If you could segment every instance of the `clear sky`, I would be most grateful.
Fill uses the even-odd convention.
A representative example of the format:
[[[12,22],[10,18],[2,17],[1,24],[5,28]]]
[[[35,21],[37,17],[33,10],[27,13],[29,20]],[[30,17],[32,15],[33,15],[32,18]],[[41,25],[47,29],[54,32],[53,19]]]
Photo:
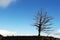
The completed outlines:
[[[60,31],[60,21],[59,23],[60,19],[59,16],[60,18],[60,0],[12,0],[14,1],[8,0],[0,0],[0,30],[8,30],[14,32],[16,32],[18,34],[23,35],[21,34],[25,35],[29,34],[29,35],[33,34],[31,35],[37,34],[37,30],[35,26],[34,28],[32,25],[34,22],[33,18],[34,18],[38,11],[38,10],[43,9],[43,10],[48,12],[48,15],[52,16],[54,18],[52,22],[53,24],[53,26],[52,26],[54,30],[59,31],[60,33],[59,29]]]

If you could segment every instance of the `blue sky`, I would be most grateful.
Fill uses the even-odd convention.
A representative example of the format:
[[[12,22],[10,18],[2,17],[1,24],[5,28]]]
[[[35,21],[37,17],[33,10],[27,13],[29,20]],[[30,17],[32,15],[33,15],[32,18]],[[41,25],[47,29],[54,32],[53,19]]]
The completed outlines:
[[[60,21],[60,18],[59,17],[60,17],[60,0],[14,0],[14,1],[10,1],[10,2],[7,0],[6,1],[3,0],[4,2],[3,3],[0,3],[0,4],[2,4],[2,5],[0,5],[0,28],[1,30],[10,30],[10,31],[16,32],[17,34],[21,34],[22,35],[23,34],[23,35],[29,34],[29,35],[31,34],[34,35],[34,34],[37,34],[38,33],[36,27],[34,27],[32,25],[34,23],[34,20],[33,19],[35,16],[37,14],[38,10],[43,9],[43,10],[48,12],[48,15],[52,16],[54,18],[52,22],[54,24],[52,25],[54,28],[53,28],[54,30],[59,30],[60,29],[60,25],[59,24],[60,24],[59,20]],[[4,3],[4,2],[6,2]],[[1,1],[2,2],[2,1]],[[9,3],[8,2],[9,2]]]

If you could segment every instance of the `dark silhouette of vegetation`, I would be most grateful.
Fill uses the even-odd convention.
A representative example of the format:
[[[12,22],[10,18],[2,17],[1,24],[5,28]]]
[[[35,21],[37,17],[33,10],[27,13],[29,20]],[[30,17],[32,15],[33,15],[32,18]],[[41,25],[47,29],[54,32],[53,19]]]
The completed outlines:
[[[38,36],[4,36],[6,37],[3,36],[2,35],[0,40],[55,40],[60,40],[59,38],[50,37],[44,36],[40,36],[40,38],[38,39]]]
[[[40,36],[41,31],[50,31],[51,27],[48,26],[53,25],[49,22],[52,20],[52,17],[48,16],[47,13],[48,12],[39,11],[37,15],[36,17],[35,15],[36,19],[35,17],[36,23],[33,25],[36,26],[38,29],[38,36]]]

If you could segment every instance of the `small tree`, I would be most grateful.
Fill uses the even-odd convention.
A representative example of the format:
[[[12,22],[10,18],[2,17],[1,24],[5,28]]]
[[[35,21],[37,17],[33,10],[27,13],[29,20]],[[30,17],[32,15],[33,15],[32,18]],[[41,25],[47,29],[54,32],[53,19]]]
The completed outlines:
[[[35,25],[38,29],[38,36],[40,36],[41,31],[49,31],[51,27],[47,27],[51,25],[50,21],[53,19],[51,17],[47,15],[47,12],[43,12],[41,11],[39,12],[38,13],[35,20],[36,20],[36,24],[35,22],[34,27]],[[43,13],[44,13],[44,14],[43,15]]]

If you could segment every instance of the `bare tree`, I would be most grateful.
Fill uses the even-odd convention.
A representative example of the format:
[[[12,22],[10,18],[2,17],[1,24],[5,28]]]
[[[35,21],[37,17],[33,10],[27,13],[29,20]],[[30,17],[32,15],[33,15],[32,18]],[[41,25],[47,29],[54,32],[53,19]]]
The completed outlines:
[[[40,36],[41,31],[50,31],[51,27],[48,27],[52,24],[50,22],[52,19],[53,18],[49,16],[48,17],[47,12],[39,11],[37,15],[36,17],[35,15],[36,20],[35,18],[36,22],[34,25],[35,26],[38,28],[38,36]]]

